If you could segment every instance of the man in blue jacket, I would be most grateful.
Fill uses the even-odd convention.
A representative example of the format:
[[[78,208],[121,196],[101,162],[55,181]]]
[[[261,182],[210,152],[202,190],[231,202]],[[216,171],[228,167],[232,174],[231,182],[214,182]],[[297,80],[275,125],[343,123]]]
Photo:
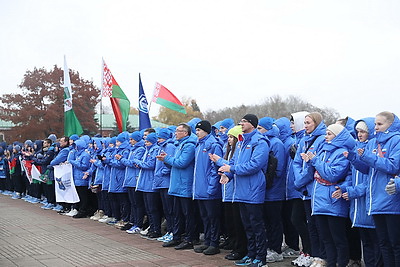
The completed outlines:
[[[207,255],[214,255],[220,252],[219,247],[220,219],[221,211],[221,199],[222,197],[221,186],[219,182],[220,178],[218,174],[218,166],[210,159],[209,154],[215,154],[222,157],[222,145],[211,133],[212,128],[209,121],[201,121],[196,124],[196,134],[198,138],[198,142],[196,146],[194,179],[193,184],[193,199],[198,200],[198,204],[204,228],[204,244],[199,246],[194,249],[195,252]]]
[[[260,267],[266,265],[266,256],[267,252],[266,239],[266,233],[263,218],[263,205],[265,200],[266,184],[264,172],[268,162],[268,157],[270,149],[266,138],[257,131],[258,119],[254,114],[248,114],[244,116],[240,122],[243,134],[239,135],[237,146],[235,153],[228,165],[224,164],[218,171],[226,174],[221,179],[221,183],[234,182],[234,187],[233,202],[239,202],[240,213],[248,241],[248,254],[242,259],[234,263],[239,266],[245,266]]]
[[[174,216],[173,239],[170,241],[163,244],[163,247],[174,247],[178,250],[185,249],[192,249],[196,226],[194,208],[194,203],[192,199],[192,192],[194,165],[196,139],[195,135],[192,135],[191,127],[188,125],[183,123],[178,125],[175,132],[177,143],[177,147],[174,155],[168,155],[165,153],[161,153],[156,158],[171,166],[171,172],[170,185],[168,193],[174,197]],[[184,232],[186,233],[185,238],[181,243],[181,237]],[[183,222],[185,222],[185,229],[183,229]]]

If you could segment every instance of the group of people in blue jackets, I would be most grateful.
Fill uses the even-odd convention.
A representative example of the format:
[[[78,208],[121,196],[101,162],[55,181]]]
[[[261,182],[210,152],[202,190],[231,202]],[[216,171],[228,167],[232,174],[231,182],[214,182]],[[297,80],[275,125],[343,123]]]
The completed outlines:
[[[279,119],[246,114],[236,124],[231,117],[213,124],[208,121],[195,118],[187,123],[160,129],[148,129],[131,133],[123,132],[112,138],[81,136],[62,137],[57,142],[47,138],[44,146],[30,144],[14,145],[10,154],[0,149],[0,190],[4,194],[15,189],[14,199],[26,194],[25,199],[36,204],[44,194],[48,203],[42,207],[77,218],[89,218],[114,226],[131,234],[138,234],[148,239],[162,241],[162,247],[173,247],[177,250],[190,249],[205,255],[216,255],[223,249],[231,250],[225,257],[236,265],[258,267],[292,257],[292,265],[309,267],[328,266],[361,266],[361,261],[367,266],[400,266],[400,179],[396,176],[400,171],[400,122],[396,115],[387,111],[356,121],[348,117],[326,126],[321,113],[300,111]],[[55,202],[52,167],[65,162],[72,164],[74,182],[81,202],[73,204]],[[25,171],[17,165],[22,159],[31,160],[47,178],[45,183],[27,183],[14,176]],[[15,186],[10,190],[8,179]],[[201,243],[199,239],[200,232],[204,234]]]

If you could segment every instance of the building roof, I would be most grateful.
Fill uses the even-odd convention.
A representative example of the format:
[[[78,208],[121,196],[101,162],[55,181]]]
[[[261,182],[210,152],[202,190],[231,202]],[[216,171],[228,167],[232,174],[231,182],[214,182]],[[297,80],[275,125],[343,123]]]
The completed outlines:
[[[116,127],[116,123],[115,119],[114,114],[102,114],[102,122],[100,122],[100,115],[96,113],[95,118],[97,120],[102,129],[112,129]],[[129,115],[129,126],[133,128],[138,129],[139,127],[139,116],[137,115]],[[151,126],[154,128],[160,127],[163,128],[170,126],[169,125],[153,120],[151,120]]]

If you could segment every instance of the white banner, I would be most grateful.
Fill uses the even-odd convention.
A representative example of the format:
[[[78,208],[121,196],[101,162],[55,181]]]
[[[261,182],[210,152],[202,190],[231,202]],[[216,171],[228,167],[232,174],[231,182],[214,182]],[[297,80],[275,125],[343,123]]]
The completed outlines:
[[[63,164],[54,166],[54,180],[55,184],[56,202],[76,203],[80,201],[80,200],[75,187],[73,178],[72,165],[70,164]]]

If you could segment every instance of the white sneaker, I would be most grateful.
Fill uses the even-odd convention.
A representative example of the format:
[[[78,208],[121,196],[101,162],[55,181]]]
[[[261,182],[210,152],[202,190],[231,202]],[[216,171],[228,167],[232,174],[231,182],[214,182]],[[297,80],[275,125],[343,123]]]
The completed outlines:
[[[140,234],[143,235],[147,235],[150,227],[150,225],[147,229],[140,231]]]
[[[111,217],[109,217],[106,215],[104,216],[102,217],[104,218],[99,219],[98,222],[103,223],[107,223],[115,219]]]
[[[78,212],[76,209],[70,209],[72,210],[64,215],[69,216],[71,217],[79,213]]]
[[[314,257],[312,264],[311,263],[310,267],[325,267],[326,265],[326,261],[318,257]]]
[[[298,266],[301,267],[310,267],[313,262],[313,257],[312,257],[309,255],[304,255],[304,256]]]
[[[92,215],[94,216],[92,216],[88,219],[94,220],[95,217],[98,216],[99,210],[95,210],[97,211]]]
[[[283,261],[283,255],[281,254],[279,254],[273,250],[268,250],[267,252],[266,261],[267,263],[278,262]]]
[[[134,227],[131,227],[131,229],[125,231],[129,234],[137,234],[141,232],[142,230],[142,229],[136,226],[132,226]]]
[[[298,257],[300,254],[300,252],[288,247],[287,246],[285,250],[282,250],[282,254],[284,258],[291,258]]]
[[[97,221],[103,217],[104,215],[104,214],[103,210],[99,210],[97,214],[97,216],[96,214],[92,220]]]

